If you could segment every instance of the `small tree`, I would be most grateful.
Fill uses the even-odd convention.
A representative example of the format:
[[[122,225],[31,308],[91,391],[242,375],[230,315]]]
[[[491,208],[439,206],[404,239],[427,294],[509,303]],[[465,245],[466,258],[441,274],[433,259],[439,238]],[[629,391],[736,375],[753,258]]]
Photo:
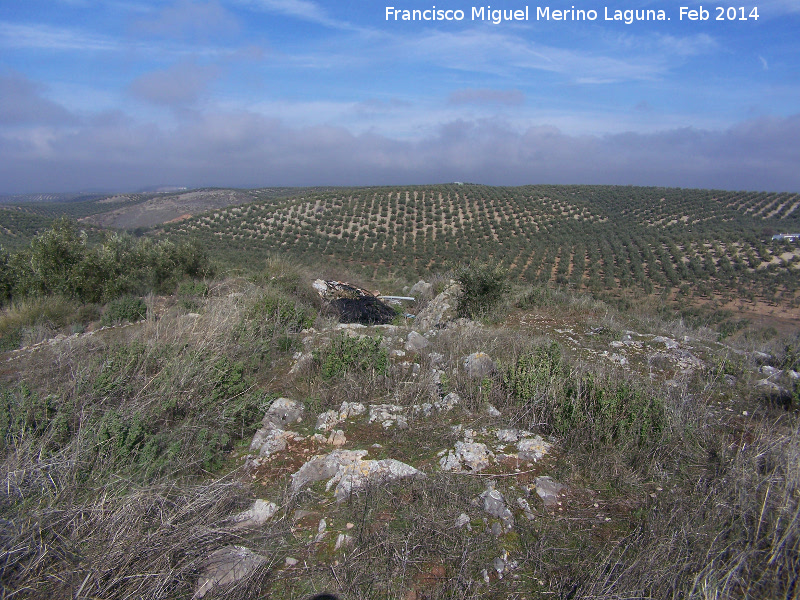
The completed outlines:
[[[485,315],[502,300],[503,296],[508,290],[507,271],[499,265],[484,263],[475,263],[460,267],[456,270],[455,277],[462,289],[458,299],[457,313],[463,317],[472,318]]]

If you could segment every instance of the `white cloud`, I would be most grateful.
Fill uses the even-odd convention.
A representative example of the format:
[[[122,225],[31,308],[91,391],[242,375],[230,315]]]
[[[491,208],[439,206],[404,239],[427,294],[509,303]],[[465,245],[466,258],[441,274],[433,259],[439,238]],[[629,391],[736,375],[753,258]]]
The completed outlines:
[[[70,50],[95,51],[114,51],[119,49],[118,43],[110,38],[74,29],[60,28],[40,24],[32,25],[16,23],[0,22],[0,46],[18,49],[40,49],[57,51]]]

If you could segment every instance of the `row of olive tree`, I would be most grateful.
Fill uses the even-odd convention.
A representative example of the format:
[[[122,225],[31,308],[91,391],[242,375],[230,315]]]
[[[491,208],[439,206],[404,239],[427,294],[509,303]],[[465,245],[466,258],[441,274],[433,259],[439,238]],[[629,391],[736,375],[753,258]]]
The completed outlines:
[[[52,227],[36,236],[27,248],[11,256],[0,248],[0,304],[24,297],[58,295],[86,302],[106,302],[123,295],[173,291],[179,280],[185,277],[197,278],[210,276],[212,271],[207,253],[198,244],[189,241],[176,244],[169,241],[155,241],[149,238],[134,238],[128,234],[110,233],[101,244],[89,246],[86,234],[67,218],[57,219]]]

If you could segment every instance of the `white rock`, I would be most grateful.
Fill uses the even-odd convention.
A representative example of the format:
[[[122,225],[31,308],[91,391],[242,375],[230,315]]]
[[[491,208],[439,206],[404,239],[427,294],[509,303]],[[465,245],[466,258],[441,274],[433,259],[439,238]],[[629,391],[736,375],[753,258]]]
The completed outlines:
[[[235,530],[260,526],[267,522],[277,511],[278,507],[275,503],[261,499],[257,499],[250,508],[234,516],[232,520],[236,523],[233,527]]]
[[[258,452],[260,456],[266,457],[274,453],[285,449],[289,440],[302,439],[302,436],[290,431],[270,427],[268,428],[262,428],[257,431],[251,443],[250,448],[250,452]]]
[[[505,500],[501,492],[493,487],[483,492],[480,497],[483,501],[483,509],[490,515],[501,519],[509,529],[515,521],[513,515],[506,505]]]
[[[422,335],[414,331],[413,331],[408,334],[406,343],[405,344],[405,350],[409,352],[415,352],[425,348],[430,345],[429,340]]]
[[[523,512],[523,513],[528,520],[534,520],[535,516],[531,509],[529,504],[525,498],[519,497],[516,501],[517,505]]]
[[[667,349],[673,349],[678,348],[679,344],[677,341],[667,337],[657,336],[650,340],[654,343],[664,343]]]
[[[485,444],[473,442],[463,442],[456,442],[454,451],[449,451],[447,456],[440,458],[440,466],[442,470],[447,471],[462,472],[465,468],[473,472],[478,472],[489,466],[494,455]]]
[[[339,417],[341,420],[345,420],[349,418],[359,416],[365,413],[367,409],[363,403],[353,402],[348,402],[344,401],[340,407],[339,412]]]
[[[331,431],[340,421],[340,412],[333,410],[329,410],[320,414],[317,419],[315,429],[323,431]]]
[[[521,439],[517,444],[518,454],[519,460],[536,461],[540,459],[549,452],[552,446],[551,444],[547,442],[537,435],[533,438],[529,438]]]
[[[497,417],[501,416],[501,412],[495,407],[491,404],[487,404],[487,414],[492,417]]]
[[[265,416],[262,421],[262,426],[266,428],[272,426],[276,428],[283,429],[290,425],[302,420],[303,407],[302,403],[286,398],[277,398],[270,406]]]
[[[563,485],[554,481],[548,476],[542,476],[535,479],[535,488],[537,493],[542,499],[546,507],[547,506],[553,506],[558,504],[561,490],[563,489]]]
[[[500,429],[495,432],[496,436],[500,442],[509,443],[517,442],[519,438],[518,430],[514,429]]]
[[[466,526],[471,532],[470,520],[469,516],[465,513],[461,513],[456,520],[454,525],[458,530]]]
[[[327,438],[327,443],[335,447],[340,447],[346,444],[347,440],[343,430],[336,430],[332,431],[328,439]]]
[[[296,493],[307,484],[324,479],[329,479],[326,485],[326,491],[335,486],[334,495],[339,502],[362,488],[369,482],[385,479],[391,480],[413,476],[424,477],[424,473],[404,463],[393,459],[375,460],[363,460],[367,450],[350,451],[344,450],[336,450],[327,455],[315,457],[300,468],[292,477],[291,490]]]

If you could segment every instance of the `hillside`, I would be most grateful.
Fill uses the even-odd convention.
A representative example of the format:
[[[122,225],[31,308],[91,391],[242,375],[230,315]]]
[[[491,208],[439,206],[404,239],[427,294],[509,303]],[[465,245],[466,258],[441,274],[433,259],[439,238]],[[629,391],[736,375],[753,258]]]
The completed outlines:
[[[1,355],[0,392],[2,594],[30,598],[151,598],[304,599],[324,589],[349,600],[691,598],[793,598],[800,575],[799,339],[750,329],[722,343],[714,332],[638,310],[623,313],[587,295],[521,283],[476,299],[475,314],[462,312],[463,286],[434,275],[389,325],[341,324],[328,313],[310,283],[320,272],[271,259],[253,277],[184,282],[173,296],[147,296],[146,318],[102,328],[97,320],[55,337],[40,326],[26,333],[27,346]]]
[[[233,263],[281,252],[313,261],[321,256],[344,262],[369,277],[413,277],[471,259],[493,259],[507,267],[512,278],[533,283],[548,283],[596,293],[626,294],[643,292],[673,299],[688,295],[701,302],[714,302],[721,305],[798,307],[799,246],[770,240],[773,233],[800,231],[800,194],[598,186],[533,186],[505,188],[458,184],[394,188],[343,189],[254,203],[200,215],[163,228],[163,235],[178,238],[193,237]]]
[[[223,208],[233,205],[289,196],[324,188],[284,188],[276,187],[253,190],[210,189],[164,192],[150,192],[104,195],[54,194],[35,194],[0,197],[0,246],[9,251],[15,251],[27,245],[36,233],[43,231],[52,224],[55,219],[65,216],[77,221],[90,229],[101,228],[140,230],[174,220],[178,220],[213,209]]]

